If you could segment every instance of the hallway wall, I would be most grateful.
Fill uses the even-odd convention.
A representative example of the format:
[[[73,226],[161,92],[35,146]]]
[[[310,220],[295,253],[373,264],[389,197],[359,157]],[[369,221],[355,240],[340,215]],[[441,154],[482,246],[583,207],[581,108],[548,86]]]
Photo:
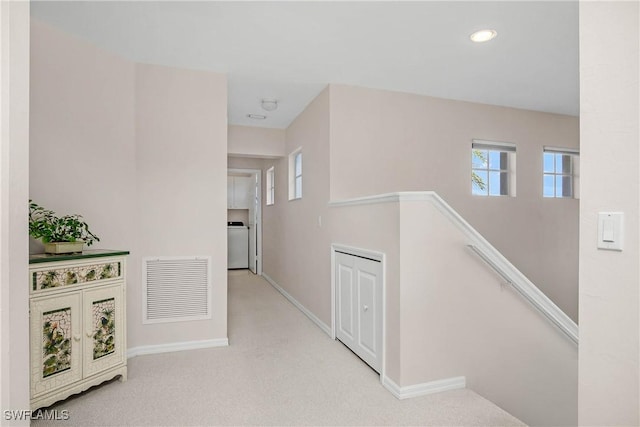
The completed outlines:
[[[263,265],[264,273],[281,286],[325,323],[330,324],[330,268],[329,249],[330,243],[327,227],[323,221],[327,218],[329,195],[329,88],[326,88],[286,130],[286,156],[280,159],[264,160],[264,169],[275,165],[275,204],[267,207],[263,201]],[[301,147],[303,155],[302,199],[288,200],[288,154]]]
[[[250,157],[276,158],[286,155],[285,150],[285,130],[278,129],[244,126],[228,125],[228,155],[236,158],[249,156]]]
[[[638,2],[580,2],[580,29],[581,139],[584,157],[582,172],[582,193],[580,217],[580,332],[579,425],[614,426],[640,425],[640,174],[637,167],[640,157],[640,8]],[[624,211],[624,247],[622,252],[598,250],[596,244],[598,212]]]
[[[226,340],[226,267],[226,215],[226,131],[226,77],[220,74],[133,63],[38,21],[31,19],[31,100],[30,195],[36,202],[61,214],[81,213],[101,240],[92,247],[130,250],[127,265],[127,284],[128,348],[188,341]],[[208,256],[212,256],[213,311],[212,320],[146,325],[142,323],[142,258],[150,256]]]

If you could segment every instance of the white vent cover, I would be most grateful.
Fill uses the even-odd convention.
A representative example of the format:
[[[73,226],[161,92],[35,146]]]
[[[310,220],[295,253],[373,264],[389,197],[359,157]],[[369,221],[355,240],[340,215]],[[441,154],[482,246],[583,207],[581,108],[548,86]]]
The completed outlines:
[[[211,319],[211,257],[154,257],[152,258],[143,258],[143,308],[144,312],[143,323],[159,323],[207,319]]]

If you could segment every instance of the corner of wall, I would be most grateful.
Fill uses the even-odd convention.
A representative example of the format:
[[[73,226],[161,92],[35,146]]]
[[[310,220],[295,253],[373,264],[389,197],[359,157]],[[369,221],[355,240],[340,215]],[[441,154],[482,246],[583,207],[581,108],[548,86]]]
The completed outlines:
[[[30,103],[29,95],[30,39],[30,2],[0,2],[0,9],[0,53],[1,57],[0,66],[2,102],[0,125],[1,136],[0,141],[0,233],[2,237],[0,245],[0,363],[0,410],[24,410],[30,407],[29,346],[29,284],[27,279],[28,263],[28,212],[27,201],[29,197],[29,125]],[[5,412],[0,424],[28,425],[30,420],[8,419]]]

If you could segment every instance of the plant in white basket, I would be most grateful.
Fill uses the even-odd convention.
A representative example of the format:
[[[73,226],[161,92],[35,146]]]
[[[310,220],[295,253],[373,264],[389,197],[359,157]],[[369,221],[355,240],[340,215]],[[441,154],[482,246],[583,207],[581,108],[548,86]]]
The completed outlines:
[[[50,253],[58,253],[81,252],[84,244],[90,246],[96,241],[101,240],[95,234],[91,232],[88,225],[81,215],[76,214],[61,216],[56,216],[55,212],[44,208],[29,199],[29,232],[30,236],[36,239],[41,239],[45,246],[45,252]],[[59,243],[75,243],[76,245],[69,246],[65,249],[60,247]]]

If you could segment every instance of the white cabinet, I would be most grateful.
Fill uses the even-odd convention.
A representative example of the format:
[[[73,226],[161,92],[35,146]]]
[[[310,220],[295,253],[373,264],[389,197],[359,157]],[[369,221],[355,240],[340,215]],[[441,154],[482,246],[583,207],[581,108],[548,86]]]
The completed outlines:
[[[252,203],[255,196],[255,185],[252,177],[232,176],[228,176],[227,197],[228,195],[228,209],[249,209],[251,203]]]
[[[30,281],[30,352],[31,408],[35,409],[46,406],[120,375],[122,381],[126,380],[127,371],[125,351],[126,347],[125,260],[126,251],[86,251],[81,255],[31,256],[29,273]]]
[[[335,261],[336,305],[335,309],[336,323],[336,337],[376,371],[380,373],[382,354],[382,265],[380,261],[340,252],[335,252]]]

